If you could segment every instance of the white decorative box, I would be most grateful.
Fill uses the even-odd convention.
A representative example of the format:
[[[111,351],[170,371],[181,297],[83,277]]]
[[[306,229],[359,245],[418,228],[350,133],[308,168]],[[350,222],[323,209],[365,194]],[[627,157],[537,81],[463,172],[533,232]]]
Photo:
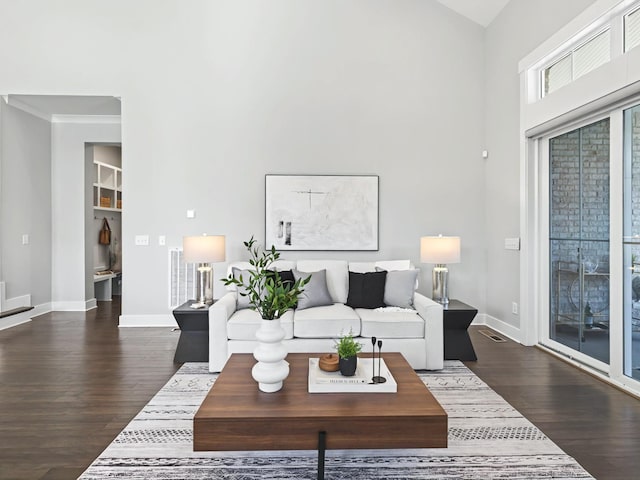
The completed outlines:
[[[322,371],[318,366],[319,358],[309,358],[308,393],[397,393],[397,384],[386,365],[383,359],[359,358],[355,375],[350,377],[343,376],[339,371],[333,372]],[[379,375],[387,379],[385,383],[373,383],[373,362],[375,361],[375,373],[378,375],[378,361],[380,366],[380,371]]]

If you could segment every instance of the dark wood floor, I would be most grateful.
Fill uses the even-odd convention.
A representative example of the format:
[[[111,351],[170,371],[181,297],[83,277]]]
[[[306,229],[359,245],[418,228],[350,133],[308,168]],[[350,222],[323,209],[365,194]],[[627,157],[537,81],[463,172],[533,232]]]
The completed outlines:
[[[179,333],[167,328],[117,328],[120,303],[100,302],[100,309],[85,313],[52,313],[38,317],[32,322],[0,332],[0,479],[74,479],[81,473],[175,372],[173,356]],[[479,360],[466,364],[598,479],[626,480],[640,477],[640,401],[609,386],[536,348],[524,347],[513,342],[496,343],[477,333],[478,328],[472,328],[472,338]]]
[[[485,327],[472,327],[471,336],[479,361],[464,363],[513,406],[525,416],[567,453],[572,456],[597,479],[612,480],[640,479],[640,400],[618,390],[578,369],[535,347],[525,347],[514,342],[496,343],[477,332],[481,329],[489,330]]]
[[[173,365],[173,356],[180,333],[167,328],[117,328],[120,302],[100,302],[100,308],[86,313],[60,312],[43,315],[26,324],[0,331],[0,479],[76,479],[173,374],[179,365]]]

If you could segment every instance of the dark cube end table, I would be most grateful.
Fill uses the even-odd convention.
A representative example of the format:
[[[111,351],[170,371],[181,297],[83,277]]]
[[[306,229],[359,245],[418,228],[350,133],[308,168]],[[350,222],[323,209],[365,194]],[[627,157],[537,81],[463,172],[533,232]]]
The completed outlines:
[[[196,301],[191,299],[173,310],[173,315],[177,322],[181,331],[180,336],[174,357],[174,363],[195,362],[209,362],[209,307],[197,309],[191,308],[190,305]]]
[[[477,357],[467,330],[477,313],[477,309],[458,300],[450,300],[448,305],[444,306],[443,314],[444,332],[444,360],[477,361]]]

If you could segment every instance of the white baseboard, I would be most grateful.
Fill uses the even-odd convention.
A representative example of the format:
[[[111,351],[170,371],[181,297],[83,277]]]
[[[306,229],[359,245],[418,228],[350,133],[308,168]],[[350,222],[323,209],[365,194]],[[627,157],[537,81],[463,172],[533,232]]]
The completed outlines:
[[[0,330],[6,329],[20,325],[24,323],[30,322],[31,320],[32,311],[27,311],[29,312],[24,312],[0,319]]]
[[[34,305],[34,309],[30,311],[31,317],[35,317],[53,311],[52,304],[53,303],[44,303],[46,304],[42,304],[35,306]]]
[[[52,311],[50,302],[36,306],[31,310],[0,319],[0,330],[6,329],[32,321],[32,318],[45,313]]]
[[[97,302],[96,298],[95,298],[88,300],[85,302],[87,311],[93,309],[97,308]]]
[[[90,301],[56,301],[52,303],[52,307],[54,311],[86,311],[93,307],[89,307]]]
[[[518,343],[521,343],[521,333],[520,329],[499,319],[483,313],[484,314],[478,314],[472,323],[472,325],[484,325],[489,327],[501,334]]]
[[[172,314],[143,315],[121,315],[119,318],[119,327],[164,327],[177,328],[178,326],[176,321]]]

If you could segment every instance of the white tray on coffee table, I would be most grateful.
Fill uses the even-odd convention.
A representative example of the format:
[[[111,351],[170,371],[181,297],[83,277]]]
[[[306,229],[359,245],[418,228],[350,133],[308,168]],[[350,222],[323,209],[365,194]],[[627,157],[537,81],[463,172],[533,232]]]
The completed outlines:
[[[311,358],[309,360],[308,389],[309,393],[397,393],[397,384],[391,373],[387,367],[383,359],[359,358],[355,375],[350,377],[343,376],[339,371],[333,372],[322,371],[319,367],[319,358]],[[386,378],[386,382],[382,383],[373,383],[372,380],[374,368],[373,367],[375,361],[375,374]],[[378,365],[380,365],[380,373],[378,374]]]

